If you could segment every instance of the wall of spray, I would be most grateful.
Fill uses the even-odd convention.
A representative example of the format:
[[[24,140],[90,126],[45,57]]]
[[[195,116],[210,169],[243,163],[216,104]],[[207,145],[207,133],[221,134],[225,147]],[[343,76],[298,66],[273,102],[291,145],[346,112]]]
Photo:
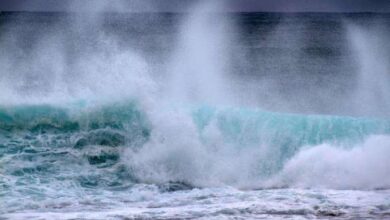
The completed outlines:
[[[211,121],[200,134],[191,114],[191,106],[232,106],[236,108],[256,108],[284,112],[320,114],[355,115],[377,117],[387,116],[388,103],[387,62],[387,48],[381,46],[388,35],[376,35],[376,29],[366,31],[348,24],[344,27],[338,26],[337,32],[347,33],[343,39],[344,46],[339,46],[343,59],[334,62],[328,61],[337,49],[326,47],[318,48],[314,46],[325,41],[320,34],[312,36],[313,30],[323,34],[322,29],[309,23],[301,23],[299,16],[276,20],[278,24],[265,32],[258,30],[257,34],[248,36],[235,25],[234,16],[216,13],[224,6],[216,3],[202,2],[179,22],[172,24],[170,19],[162,21],[161,15],[142,15],[144,20],[132,17],[119,28],[110,23],[116,14],[98,13],[104,5],[91,13],[66,15],[48,26],[43,17],[37,26],[31,27],[25,22],[30,15],[2,26],[0,63],[2,68],[0,72],[0,105],[50,104],[69,107],[69,103],[83,102],[88,108],[113,102],[136,101],[145,112],[152,128],[149,141],[140,148],[127,148],[123,153],[122,161],[142,182],[163,183],[169,181],[180,181],[202,186],[232,185],[242,187],[273,187],[288,184],[341,188],[356,184],[356,188],[373,188],[387,186],[390,181],[386,180],[381,184],[366,179],[378,180],[389,167],[380,155],[387,155],[389,141],[387,137],[376,137],[358,145],[362,150],[349,151],[330,144],[305,148],[284,167],[279,175],[265,182],[277,165],[274,157],[282,153],[263,142],[251,147],[237,146],[227,142],[216,121]],[[335,178],[350,173],[349,177],[362,180],[341,179],[341,183],[331,181],[314,181],[318,175],[324,172]],[[379,171],[371,175],[356,175],[355,161],[371,161],[361,164],[360,169],[369,172],[372,166]],[[345,75],[331,65],[348,63],[354,57],[353,67],[346,65],[345,69],[352,72]],[[311,168],[312,158],[321,158],[324,151],[328,154],[327,160],[319,160],[315,167]],[[353,161],[346,165],[343,174],[333,167],[343,166],[343,160]],[[345,56],[345,47],[349,47],[354,55]],[[298,173],[302,170],[308,171],[301,176],[295,174],[292,178],[289,173]],[[340,155],[338,162],[331,162],[334,155]],[[161,28],[161,22],[166,22],[168,31]],[[119,35],[109,30],[126,30]],[[322,19],[313,18],[317,25]],[[155,50],[152,45],[158,45],[159,51]]]
[[[356,73],[357,85],[351,97],[355,102],[354,110],[359,114],[364,114],[375,115],[385,117],[389,117],[390,101],[389,93],[390,85],[390,47],[387,42],[389,38],[390,28],[384,24],[377,24],[369,27],[353,23],[347,25],[348,36],[350,40],[351,47],[357,71]]]
[[[204,3],[196,6],[191,14],[182,22],[174,53],[166,70],[169,78],[167,85],[168,97],[176,99],[176,101],[186,101],[204,104],[214,104],[219,103],[221,104],[229,102],[230,97],[228,88],[229,82],[226,78],[229,74],[229,63],[233,61],[228,59],[232,51],[229,50],[232,42],[228,33],[230,26],[226,20],[226,15],[221,14],[220,10],[224,6],[220,3],[215,2],[213,3]]]
[[[193,6],[190,15],[176,15],[166,18],[159,14],[140,14],[136,15],[107,12],[107,4],[95,5],[86,13],[63,14],[49,21],[43,14],[38,18],[28,14],[8,22],[3,22],[0,43],[3,49],[0,55],[2,92],[1,103],[32,103],[69,102],[97,97],[143,97],[139,100],[149,99],[151,93],[159,93],[159,97],[176,102],[193,102],[197,103],[247,106],[274,111],[314,114],[356,115],[365,116],[387,116],[389,98],[385,96],[389,86],[387,76],[389,49],[386,43],[389,30],[386,20],[374,19],[376,26],[367,29],[367,24],[347,18],[342,23],[343,17],[331,14],[324,23],[324,18],[313,16],[308,20],[292,13],[286,17],[278,15],[245,15],[243,23],[237,16],[222,13],[223,2],[214,3],[203,2]],[[124,8],[128,3],[118,3],[109,7],[114,11]],[[69,8],[89,8],[88,4],[80,4]],[[27,23],[28,19],[36,22],[33,26]]]

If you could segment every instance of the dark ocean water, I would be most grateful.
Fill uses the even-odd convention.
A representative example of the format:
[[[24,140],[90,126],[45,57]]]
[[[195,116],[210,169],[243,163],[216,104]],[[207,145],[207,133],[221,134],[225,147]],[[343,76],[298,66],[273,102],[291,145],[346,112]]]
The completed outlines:
[[[192,14],[144,13],[108,13],[102,14],[1,12],[0,19],[0,216],[5,219],[194,219],[218,219],[285,218],[290,219],[335,218],[387,218],[390,214],[389,172],[390,134],[390,78],[389,74],[390,46],[390,15],[369,13],[299,13],[293,14],[277,13],[204,14],[196,11]]]

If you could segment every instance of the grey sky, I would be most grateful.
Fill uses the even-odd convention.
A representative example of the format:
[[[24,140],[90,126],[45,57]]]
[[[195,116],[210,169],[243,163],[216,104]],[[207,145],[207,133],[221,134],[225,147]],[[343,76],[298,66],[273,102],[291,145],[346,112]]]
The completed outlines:
[[[201,0],[0,0],[0,10],[5,11],[48,11],[85,10],[106,10],[110,11],[114,10],[125,11],[166,11],[173,12],[190,10],[190,5]],[[284,11],[293,12],[308,11],[331,12],[390,12],[390,0],[226,0],[228,7],[222,10],[227,11]]]

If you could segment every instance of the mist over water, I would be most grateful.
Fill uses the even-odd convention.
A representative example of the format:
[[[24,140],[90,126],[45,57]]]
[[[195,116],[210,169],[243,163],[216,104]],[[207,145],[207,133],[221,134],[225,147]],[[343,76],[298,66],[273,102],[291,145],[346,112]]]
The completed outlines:
[[[241,14],[221,13],[224,2],[210,3],[205,1],[192,7],[189,14],[139,13],[119,13],[122,4],[112,6],[115,12],[105,11],[106,5],[97,5],[87,13],[10,13],[0,15],[0,191],[6,202],[0,205],[0,214],[23,218],[35,212],[35,218],[49,218],[48,212],[70,212],[60,218],[94,218],[97,210],[106,209],[106,216],[139,216],[146,218],[172,217],[177,204],[185,204],[178,218],[225,216],[224,210],[247,210],[247,217],[262,215],[268,218],[278,211],[295,216],[347,215],[361,217],[360,212],[375,216],[386,215],[389,209],[381,206],[389,201],[388,192],[390,180],[386,175],[390,168],[386,158],[390,149],[390,107],[389,50],[389,15],[345,14],[281,14],[275,13]],[[361,195],[365,203],[345,208],[344,201],[337,200],[340,192],[354,198],[347,190],[365,190],[371,193]],[[299,194],[303,198],[290,203],[291,207],[278,207],[278,198],[292,199]],[[250,202],[263,200],[272,207]],[[199,207],[199,213],[194,213],[187,206]],[[378,189],[384,190],[382,198],[375,193]],[[370,212],[363,209],[367,205],[374,208]],[[158,207],[154,212],[148,207]],[[215,204],[212,209],[207,204]]]
[[[179,101],[206,104],[227,103],[231,102],[231,92],[228,90],[229,82],[227,78],[229,74],[229,62],[233,62],[229,58],[232,41],[227,33],[229,26],[226,16],[220,13],[222,3],[204,3],[196,7],[193,13],[187,17],[181,25],[177,44],[170,64],[167,69],[167,73],[170,81],[167,86],[168,96]]]
[[[350,19],[331,15],[329,24],[323,23],[323,18],[314,16],[311,24],[292,14],[284,17],[272,15],[255,25],[237,26],[250,20],[250,14],[238,19],[230,14],[220,13],[223,3],[204,3],[195,6],[190,15],[172,15],[169,19],[157,14],[145,14],[139,18],[130,14],[122,14],[123,19],[132,19],[131,24],[120,23],[121,15],[110,12],[98,13],[94,11],[87,13],[63,14],[46,25],[38,24],[40,31],[23,23],[30,18],[38,22],[34,15],[28,14],[15,19],[9,16],[10,23],[4,22],[1,43],[4,49],[1,58],[3,72],[1,81],[5,95],[1,97],[5,102],[22,102],[50,103],[63,98],[69,101],[85,99],[105,93],[107,97],[125,96],[134,98],[140,96],[137,92],[153,93],[159,91],[160,95],[169,100],[209,104],[242,105],[284,112],[343,115],[385,116],[389,101],[385,94],[388,85],[387,72],[388,48],[385,43],[388,35],[388,26],[385,19],[376,18],[378,25],[370,28],[363,22],[355,24]],[[334,24],[335,31],[326,35],[329,27]],[[325,27],[314,33],[317,24]],[[93,7],[98,11],[106,5]],[[248,36],[244,36],[245,31],[253,32]],[[116,24],[120,29],[113,32]]]
[[[358,25],[350,24],[348,26],[348,32],[351,43],[353,54],[354,52],[357,61],[356,63],[358,71],[357,74],[357,80],[358,82],[354,99],[359,104],[355,107],[360,114],[369,114],[389,117],[388,109],[390,109],[390,100],[387,94],[390,88],[389,63],[389,47],[385,41],[387,41],[389,34],[389,30],[386,26],[382,24],[366,29]]]

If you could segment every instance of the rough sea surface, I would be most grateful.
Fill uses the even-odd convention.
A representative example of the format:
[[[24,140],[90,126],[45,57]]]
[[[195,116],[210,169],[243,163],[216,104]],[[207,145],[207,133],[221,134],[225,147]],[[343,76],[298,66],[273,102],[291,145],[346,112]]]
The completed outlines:
[[[221,14],[194,9],[190,14],[150,13],[51,13],[1,12],[0,17],[0,219],[382,219],[390,219],[390,78],[389,74],[390,64],[390,18],[389,14],[357,13],[353,14],[311,13],[257,13]]]

